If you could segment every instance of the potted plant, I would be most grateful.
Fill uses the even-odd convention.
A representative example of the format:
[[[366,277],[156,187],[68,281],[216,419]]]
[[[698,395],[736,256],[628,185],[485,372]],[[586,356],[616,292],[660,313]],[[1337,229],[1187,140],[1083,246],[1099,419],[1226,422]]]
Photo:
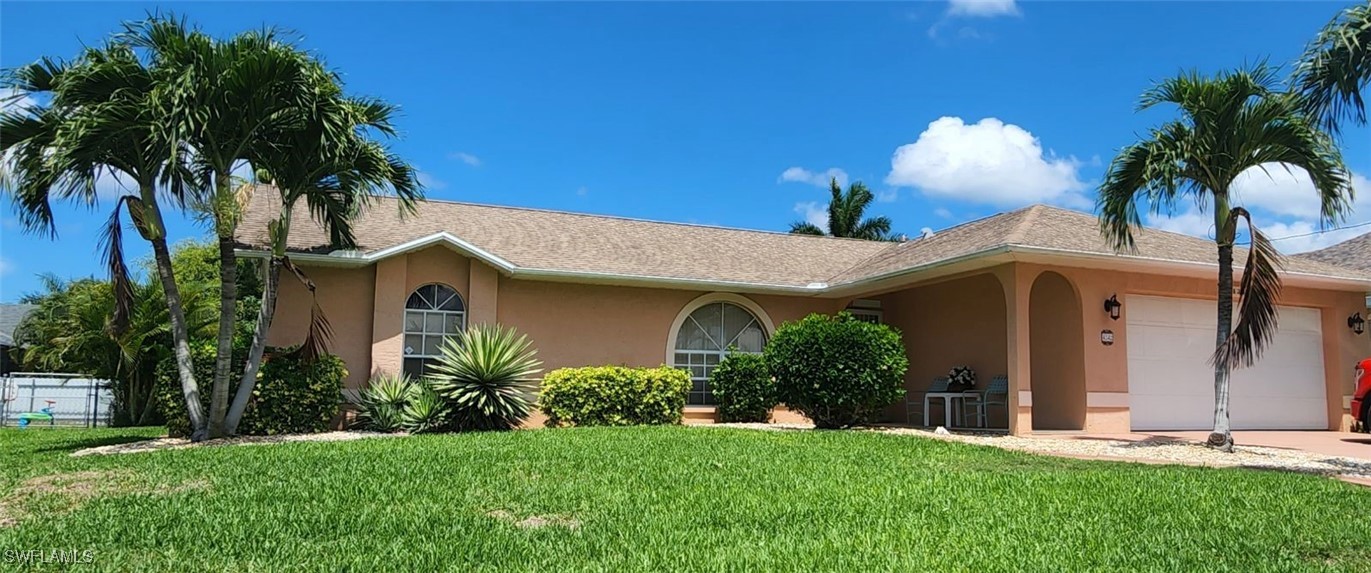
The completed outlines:
[[[949,382],[948,390],[952,392],[963,392],[973,390],[976,382],[976,376],[974,370],[968,366],[958,366],[951,369],[948,374]]]

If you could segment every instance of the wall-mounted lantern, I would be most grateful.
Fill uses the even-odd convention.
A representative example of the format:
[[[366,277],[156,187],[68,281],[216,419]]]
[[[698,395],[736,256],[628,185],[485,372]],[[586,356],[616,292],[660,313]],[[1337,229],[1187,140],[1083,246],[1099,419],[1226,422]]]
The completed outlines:
[[[1123,305],[1117,298],[1116,293],[1104,301],[1104,310],[1112,320],[1118,320],[1120,317],[1120,310]]]
[[[1352,329],[1355,334],[1359,335],[1365,333],[1365,320],[1359,312],[1347,318],[1347,323],[1350,329]]]

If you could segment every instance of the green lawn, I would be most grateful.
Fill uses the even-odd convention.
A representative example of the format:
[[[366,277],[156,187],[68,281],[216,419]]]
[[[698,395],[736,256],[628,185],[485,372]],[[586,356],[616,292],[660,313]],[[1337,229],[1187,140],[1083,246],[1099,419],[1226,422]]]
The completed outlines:
[[[770,432],[724,429],[658,427],[522,431],[328,443],[227,447],[71,459],[72,449],[156,435],[156,430],[0,430],[0,506],[20,522],[0,529],[0,550],[94,549],[96,562],[83,570],[140,571],[277,571],[858,570],[1052,571],[1073,570],[1371,570],[1371,491],[1318,477],[1249,470],[1217,470],[1064,460],[904,436],[854,432]]]

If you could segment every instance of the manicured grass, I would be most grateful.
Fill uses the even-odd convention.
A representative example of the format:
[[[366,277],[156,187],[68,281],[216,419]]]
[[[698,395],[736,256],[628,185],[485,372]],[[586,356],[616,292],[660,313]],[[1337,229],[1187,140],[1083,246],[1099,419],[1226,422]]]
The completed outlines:
[[[67,452],[87,445],[154,435],[156,430],[0,431],[0,492],[52,514],[26,516],[17,526],[0,529],[0,549],[94,548],[96,562],[85,570],[137,571],[742,570],[897,570],[1000,571],[1131,570],[1200,571],[1366,570],[1371,567],[1371,490],[1316,477],[1247,470],[1220,470],[1064,460],[910,437],[856,432],[768,432],[712,428],[647,427],[552,430],[199,449],[70,459]],[[105,483],[34,494],[35,476],[77,473]],[[517,521],[543,517],[542,527],[521,527]]]

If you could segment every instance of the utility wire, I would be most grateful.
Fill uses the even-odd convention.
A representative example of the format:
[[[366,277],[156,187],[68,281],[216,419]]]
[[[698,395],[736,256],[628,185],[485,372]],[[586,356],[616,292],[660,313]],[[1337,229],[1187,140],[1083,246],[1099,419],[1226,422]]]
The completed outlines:
[[[1330,232],[1363,227],[1371,225],[1371,221],[1340,227],[1325,229],[1299,234],[1270,239],[1272,242],[1296,238],[1306,237]]]

